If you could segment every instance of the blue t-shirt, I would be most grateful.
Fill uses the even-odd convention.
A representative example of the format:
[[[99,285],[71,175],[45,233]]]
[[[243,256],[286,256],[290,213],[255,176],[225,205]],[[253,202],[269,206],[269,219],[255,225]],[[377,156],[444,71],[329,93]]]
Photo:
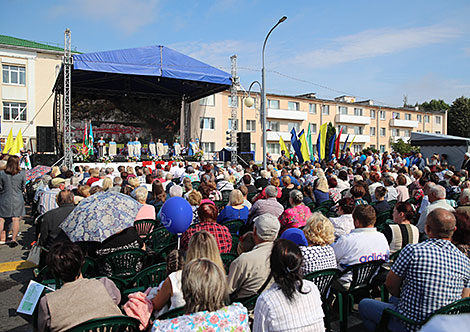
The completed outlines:
[[[217,222],[221,224],[222,224],[229,221],[236,220],[243,220],[246,224],[246,222],[248,218],[249,210],[245,205],[242,209],[236,209],[231,206],[227,205],[220,213],[217,218]]]

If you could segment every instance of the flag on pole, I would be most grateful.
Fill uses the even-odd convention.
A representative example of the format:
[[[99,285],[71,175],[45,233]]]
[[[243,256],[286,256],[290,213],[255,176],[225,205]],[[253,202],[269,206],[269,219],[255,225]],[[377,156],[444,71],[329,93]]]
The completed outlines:
[[[327,157],[327,161],[328,159],[329,161],[334,153],[334,149],[336,137],[336,130],[333,135],[330,137],[329,146],[329,153]]]
[[[19,154],[21,149],[23,149],[24,145],[23,139],[22,137],[21,128],[20,130],[14,141],[9,153],[10,155],[14,155]]]
[[[320,158],[322,160],[326,159],[326,152],[327,134],[327,128],[328,124],[326,123],[324,123],[320,128],[321,139]]]
[[[335,150],[336,148],[336,157],[339,158],[340,152],[340,139],[343,129],[343,127],[341,127],[340,131],[337,138],[336,139]]]
[[[298,158],[300,163],[303,163],[303,157],[301,153],[301,145],[299,140],[298,140],[295,128],[292,128],[291,133],[291,143],[296,155],[297,155]]]
[[[85,125],[83,137],[82,150],[84,154],[88,154],[88,126],[86,123]]]
[[[356,134],[349,145],[350,150],[352,145],[353,144],[356,137]]]
[[[305,133],[303,129],[302,130],[299,134],[300,141],[301,145],[301,153],[304,161],[310,160],[310,158],[308,146]]]
[[[343,146],[343,150],[346,150],[346,146],[349,138],[349,134],[348,134]]]
[[[314,154],[312,140],[311,126],[310,123],[308,127],[307,138],[307,142],[310,156],[310,160],[312,160],[313,162]]]
[[[88,134],[88,143],[87,145],[88,149],[88,153],[89,155],[93,155],[94,154],[93,147],[94,141],[92,129],[92,125],[90,121],[90,128]]]
[[[290,157],[290,154],[284,141],[282,137],[283,136],[279,136],[279,142],[281,150],[282,151],[284,151],[286,156]]]
[[[13,147],[13,137],[12,128],[11,128],[5,144],[4,148],[2,152],[4,154],[8,154],[9,150]]]

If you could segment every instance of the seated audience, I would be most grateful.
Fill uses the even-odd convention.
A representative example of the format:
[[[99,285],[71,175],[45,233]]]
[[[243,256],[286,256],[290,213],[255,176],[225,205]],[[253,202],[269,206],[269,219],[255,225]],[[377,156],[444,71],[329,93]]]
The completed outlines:
[[[136,199],[138,202],[142,204],[142,206],[139,211],[137,215],[135,220],[141,220],[148,219],[155,220],[156,217],[155,210],[154,206],[146,203],[148,196],[148,190],[143,186],[139,186],[136,190]]]
[[[391,210],[391,207],[389,203],[385,199],[387,193],[387,189],[382,186],[380,186],[375,189],[375,196],[376,202],[373,206],[377,214]]]
[[[305,226],[307,218],[309,218],[311,214],[311,209],[303,204],[303,197],[302,193],[298,190],[291,190],[289,196],[289,205],[293,207],[287,209],[283,212],[279,218],[279,221],[281,225],[281,233],[285,230],[289,228],[293,227],[297,228]]]
[[[242,192],[236,189],[230,192],[228,205],[221,211],[217,218],[217,223],[223,224],[226,222],[234,220],[241,220],[246,223],[248,219],[249,209],[243,205],[244,199]]]
[[[320,205],[322,202],[330,200],[328,184],[327,180],[325,176],[320,176],[316,182],[316,185],[314,191],[315,202]]]
[[[350,194],[351,194],[354,200],[356,206],[361,205],[367,205],[368,203],[367,201],[363,199],[363,198],[366,193],[365,187],[359,184],[355,184],[350,190]]]
[[[456,229],[452,237],[452,243],[461,251],[468,257],[470,258],[470,215],[464,212],[457,211],[455,215],[456,219]]]
[[[385,224],[382,232],[385,236],[390,247],[390,254],[392,254],[406,246],[408,244],[413,244],[418,243],[419,237],[419,231],[417,227],[411,224],[414,216],[414,211],[410,203],[399,202],[394,206],[393,219],[394,224]]]
[[[291,241],[284,239],[277,239],[274,244],[270,258],[270,262],[271,272],[275,281],[270,288],[263,292],[258,299],[255,307],[253,331],[324,331],[322,303],[319,291],[317,287],[313,282],[302,279],[301,269],[303,258],[301,252],[296,244]]]
[[[351,197],[347,197],[342,199],[338,202],[338,206],[337,213],[338,217],[333,217],[329,218],[334,227],[335,240],[337,240],[340,236],[348,234],[355,228],[352,215],[355,205],[354,201]]]
[[[265,188],[266,198],[264,199],[257,200],[253,205],[249,212],[248,222],[251,224],[255,218],[261,215],[268,213],[278,218],[284,212],[284,208],[276,199],[278,191],[275,186],[270,185]]]
[[[401,174],[397,176],[397,185],[396,189],[398,193],[397,200],[397,202],[403,202],[409,199],[409,194],[408,190],[406,186],[407,182],[406,177],[403,175]]]
[[[434,185],[429,189],[428,196],[429,204],[421,214],[417,224],[417,226],[421,234],[425,232],[425,226],[427,215],[435,209],[440,208],[446,209],[451,212],[455,211],[453,207],[449,205],[446,199],[446,193],[445,188],[439,185]]]

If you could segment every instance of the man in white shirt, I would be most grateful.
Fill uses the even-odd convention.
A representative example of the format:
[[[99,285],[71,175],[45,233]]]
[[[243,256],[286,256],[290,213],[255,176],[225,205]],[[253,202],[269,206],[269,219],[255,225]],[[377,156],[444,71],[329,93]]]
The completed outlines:
[[[353,212],[353,217],[355,228],[348,234],[340,237],[337,242],[333,243],[332,246],[335,252],[338,268],[342,270],[351,265],[382,259],[386,261],[388,260],[390,249],[387,241],[384,235],[378,232],[374,226],[376,221],[376,213],[373,207],[369,205],[357,205]],[[341,287],[348,289],[352,278],[352,274],[347,274],[338,279],[334,287],[341,289]]]
[[[386,200],[388,201],[397,200],[398,196],[398,192],[393,185],[394,185],[394,181],[392,177],[390,176],[384,176],[383,178],[383,182],[386,189],[387,189],[387,193],[385,199]]]
[[[426,219],[429,213],[435,209],[440,208],[444,209],[451,212],[455,211],[453,207],[449,205],[446,199],[446,192],[445,188],[439,185],[435,185],[429,189],[428,198],[430,203],[423,212],[420,216],[417,226],[421,234],[425,232],[425,227]]]

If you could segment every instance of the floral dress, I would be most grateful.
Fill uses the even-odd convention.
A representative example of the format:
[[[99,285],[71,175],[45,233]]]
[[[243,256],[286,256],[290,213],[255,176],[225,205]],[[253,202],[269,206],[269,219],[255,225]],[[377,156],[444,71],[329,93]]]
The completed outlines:
[[[306,225],[306,221],[311,214],[311,212],[309,208],[303,204],[301,204],[291,208],[286,209],[279,218],[280,223],[282,229],[285,229],[293,227],[297,228],[302,227]]]
[[[232,305],[224,307],[214,312],[204,311],[180,316],[172,319],[162,320],[156,320],[153,324],[151,332],[178,331],[198,331],[215,332],[219,331],[234,332],[250,332],[247,309],[241,303],[233,303]]]

